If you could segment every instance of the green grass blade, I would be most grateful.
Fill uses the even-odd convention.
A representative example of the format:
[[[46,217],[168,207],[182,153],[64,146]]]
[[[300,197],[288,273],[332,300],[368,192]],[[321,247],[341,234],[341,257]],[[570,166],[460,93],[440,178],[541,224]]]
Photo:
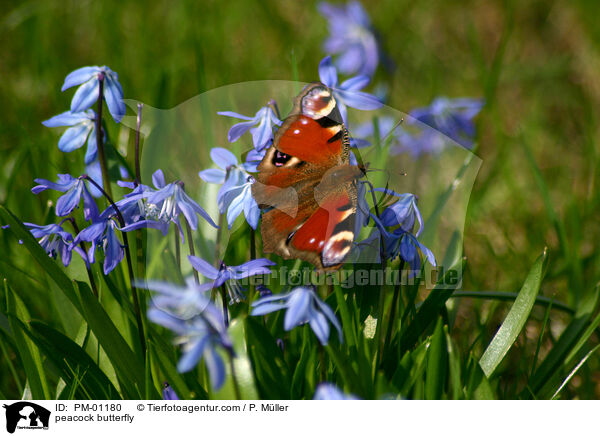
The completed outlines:
[[[176,362],[167,350],[162,348],[163,347],[152,339],[149,342],[149,349],[152,356],[152,360],[158,368],[163,378],[162,382],[168,382],[180,398],[184,400],[195,399],[208,399],[208,394],[203,390],[199,390],[197,394],[190,391],[184,378],[177,370],[174,362]]]
[[[78,382],[91,397],[86,399],[122,399],[115,387],[90,356],[76,343],[58,331],[42,322],[31,321],[31,337],[48,358],[61,371],[61,375],[67,384],[77,382],[77,374],[80,374]]]
[[[584,357],[575,367],[569,374],[567,377],[559,387],[554,394],[551,399],[556,399],[556,398],[562,390],[568,383],[581,367],[589,358],[592,354],[600,348],[600,344],[598,344],[584,356]]]
[[[448,354],[443,322],[442,318],[439,318],[437,325],[432,336],[430,345],[428,349],[425,383],[425,399],[430,400],[441,399],[444,391],[448,372]]]
[[[241,399],[255,400],[259,398],[255,384],[254,377],[246,345],[246,339],[245,324],[242,319],[233,319],[228,328],[228,332],[232,340],[236,355],[233,361],[237,383],[239,388]],[[225,383],[221,389],[213,393],[212,399],[235,399],[235,388],[230,366],[227,364],[230,357],[222,353],[227,369],[227,377]]]
[[[27,327],[22,320],[29,320],[29,315],[23,303],[15,293],[9,288],[5,281],[5,287],[8,303],[8,307],[9,321],[15,343],[18,345],[16,349],[21,359],[27,379],[27,383],[31,390],[31,395],[33,399],[44,400],[53,399],[51,395],[51,391],[47,382],[45,370],[39,350],[35,343],[29,337]]]
[[[405,351],[414,347],[417,342],[419,337],[438,317],[440,311],[444,306],[446,302],[452,295],[455,289],[448,289],[445,285],[442,287],[435,287],[421,305],[414,318],[405,330],[401,333],[400,343],[401,349]],[[445,274],[439,283],[448,283],[447,278],[456,273],[457,269],[457,265],[453,265]],[[459,262],[464,263],[461,259]]]
[[[489,378],[501,362],[512,346],[525,324],[533,307],[543,276],[543,272],[547,257],[547,249],[536,261],[530,271],[521,289],[518,296],[501,326],[484,353],[479,362],[484,374]]]
[[[75,282],[78,288],[81,300],[80,299],[84,317],[104,350],[112,363],[122,385],[128,396],[141,396],[140,394],[144,389],[144,367],[140,358],[134,353],[115,326],[106,312],[92,293],[89,287],[86,283],[80,282]]]
[[[552,378],[561,365],[574,358],[576,353],[583,347],[593,332],[600,321],[600,316],[599,314],[590,326],[589,321],[598,303],[600,292],[600,285],[598,285],[594,293],[590,293],[581,301],[574,318],[565,329],[555,344],[544,359],[534,374],[529,383],[529,387],[536,395],[540,392],[545,384]]]
[[[0,216],[4,222],[10,225],[10,230],[19,240],[23,241],[23,245],[27,248],[30,253],[48,275],[59,287],[81,313],[81,308],[79,301],[75,293],[72,281],[68,277],[52,259],[48,255],[35,239],[29,231],[15,215],[9,210],[3,206],[0,206]]]

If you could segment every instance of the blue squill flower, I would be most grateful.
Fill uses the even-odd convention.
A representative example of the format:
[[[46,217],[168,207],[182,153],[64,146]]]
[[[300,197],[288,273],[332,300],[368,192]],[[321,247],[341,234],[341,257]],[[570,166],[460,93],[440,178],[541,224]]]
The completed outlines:
[[[53,127],[70,126],[65,131],[59,140],[58,145],[59,149],[64,152],[69,152],[81,148],[87,139],[87,148],[85,156],[85,163],[88,164],[96,158],[97,154],[97,147],[95,129],[95,112],[89,108],[88,110],[74,113],[69,111],[63,113],[42,122],[45,127]]]
[[[251,315],[258,316],[267,314],[279,310],[286,309],[284,320],[284,328],[287,332],[297,326],[308,323],[322,345],[327,345],[330,331],[329,322],[337,329],[340,342],[343,341],[341,326],[334,313],[328,305],[319,299],[313,287],[300,286],[293,289],[288,293],[273,295],[261,298],[252,304],[253,309]]]
[[[359,400],[359,398],[353,395],[346,394],[336,386],[330,383],[320,383],[317,387],[313,399],[316,400]]]
[[[257,228],[260,215],[260,211],[256,202],[251,192],[251,186],[255,180],[247,171],[256,171],[254,164],[250,163],[239,164],[235,155],[228,150],[223,148],[213,148],[210,153],[212,159],[220,169],[209,169],[199,172],[199,176],[206,182],[212,183],[223,184],[217,195],[217,201],[220,213],[227,213],[228,228],[230,229],[237,218],[243,211],[246,219],[249,224],[253,229]]]
[[[50,189],[66,193],[57,199],[55,210],[57,216],[66,216],[73,210],[79,206],[81,198],[83,197],[84,209],[84,216],[87,221],[98,214],[98,210],[96,204],[91,195],[82,177],[75,178],[68,174],[58,174],[58,182],[54,183],[44,179],[35,179],[34,181],[39,184],[32,188],[32,193],[37,194],[45,190]]]
[[[324,52],[340,55],[336,58],[336,66],[345,74],[357,74],[372,76],[376,70],[379,60],[379,49],[376,37],[371,27],[369,17],[359,2],[353,1],[344,6],[335,6],[325,2],[320,3],[318,7],[320,13],[326,17],[329,22],[330,37],[324,43]]]
[[[473,139],[475,135],[475,126],[472,119],[480,112],[485,102],[481,99],[465,98],[450,99],[445,97],[439,97],[434,100],[430,106],[413,110],[408,114],[415,120],[407,120],[411,123],[417,120],[431,127],[467,148],[473,147]]]
[[[262,258],[258,259],[254,259],[237,266],[230,266],[221,261],[219,270],[206,261],[198,257],[189,255],[188,258],[193,268],[204,276],[212,280],[212,287],[217,288],[224,284],[229,294],[230,304],[237,303],[245,298],[238,280],[257,275],[270,274],[271,271],[269,267],[275,265],[275,263],[267,259]]]
[[[163,400],[179,400],[179,398],[171,386],[166,382],[164,382],[164,386],[162,394],[163,398]]]
[[[123,91],[118,79],[118,74],[106,66],[91,66],[78,69],[70,73],[66,78],[61,90],[64,91],[74,86],[80,85],[73,97],[70,108],[71,112],[78,112],[86,110],[90,107],[97,101],[99,94],[99,80],[103,79],[103,95],[110,113],[116,122],[120,122],[126,111],[126,107],[123,98]]]
[[[421,269],[421,252],[431,265],[435,267],[436,263],[435,257],[432,251],[418,240],[416,236],[410,231],[405,230],[401,225],[392,230],[387,229],[385,225],[375,215],[371,215],[380,233],[383,237],[385,245],[386,257],[391,260],[399,256],[403,260],[410,266],[410,277],[415,276]],[[375,231],[373,235],[379,236]]]
[[[209,224],[216,228],[219,228],[204,209],[200,206],[187,194],[183,188],[183,184],[179,181],[166,184],[163,172],[159,169],[153,174],[152,179],[157,191],[147,190],[140,195],[146,200],[145,207],[145,219],[129,224],[122,228],[123,231],[129,231],[141,228],[155,228],[161,230],[164,235],[168,234],[168,229],[171,222],[176,225],[180,233],[181,239],[184,240],[183,231],[180,220],[180,214],[184,217],[192,229],[196,230],[198,226],[198,215],[205,219]],[[127,200],[131,202],[139,200],[135,196]]]
[[[380,188],[375,188],[375,191],[380,191],[392,196],[399,197],[399,200],[387,207],[381,214],[381,221],[385,227],[393,227],[400,226],[406,232],[413,232],[415,220],[419,223],[419,228],[415,234],[418,237],[422,233],[424,224],[422,216],[417,204],[417,198],[414,194],[408,193],[400,194],[390,189]]]
[[[102,247],[105,257],[103,265],[104,274],[107,275],[123,260],[124,254],[123,245],[116,234],[117,224],[108,214],[103,213],[102,215],[94,217],[91,225],[81,231],[75,238],[73,243],[76,245],[81,241],[91,242],[91,246],[88,250],[87,257],[90,263],[95,263],[95,252],[98,247]]]
[[[347,106],[362,110],[373,110],[381,107],[382,103],[378,98],[370,94],[359,91],[369,84],[370,80],[369,76],[365,75],[355,76],[338,85],[338,77],[336,68],[332,63],[331,56],[327,56],[319,63],[319,74],[321,82],[331,89],[336,100],[342,117],[347,126],[348,122],[347,117]]]
[[[256,113],[254,117],[250,117],[229,111],[222,111],[217,114],[227,116],[239,119],[246,120],[232,126],[228,133],[228,139],[231,143],[237,141],[246,131],[250,130],[253,140],[254,148],[260,151],[264,150],[269,143],[273,138],[273,128],[282,124],[271,107],[268,105],[263,107]],[[258,125],[257,127],[252,127]]]
[[[225,369],[223,361],[216,348],[222,348],[231,355],[234,355],[232,343],[227,333],[222,314],[206,296],[189,281],[185,293],[195,293],[194,300],[196,314],[191,317],[180,318],[179,314],[188,310],[186,306],[190,304],[190,299],[178,299],[177,295],[181,293],[181,287],[167,283],[159,282],[150,282],[147,287],[157,292],[151,307],[148,311],[148,318],[153,322],[161,325],[173,331],[177,336],[176,342],[183,346],[183,354],[177,366],[179,372],[187,372],[193,369],[203,357],[208,370],[212,385],[214,389],[220,389],[225,379]],[[165,307],[157,307],[154,302],[159,297],[164,297],[163,303],[170,303]]]
[[[58,224],[51,224],[43,226],[25,222],[23,224],[27,227],[35,238],[40,238],[39,243],[48,255],[56,260],[59,255],[65,267],[69,265],[71,261],[73,236],[67,232]]]

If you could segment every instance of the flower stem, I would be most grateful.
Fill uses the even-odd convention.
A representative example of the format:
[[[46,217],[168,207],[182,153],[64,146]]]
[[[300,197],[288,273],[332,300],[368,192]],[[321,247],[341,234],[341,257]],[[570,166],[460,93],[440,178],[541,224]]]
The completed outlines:
[[[255,237],[256,232],[255,232],[254,228],[250,227],[250,259],[252,260],[256,259],[256,235]]]
[[[130,281],[130,284],[136,317],[137,324],[140,343],[144,358],[146,355],[146,347],[143,323],[135,280],[132,263],[130,248],[128,241],[127,232],[121,232],[123,239],[128,272]],[[105,197],[109,202],[115,211],[121,228],[125,226],[125,221],[119,209],[113,201],[110,195],[90,177],[86,175],[84,178],[94,185]]]
[[[135,168],[136,184],[141,184],[141,180],[140,157],[140,139],[141,119],[142,115],[143,103],[138,103],[137,106],[138,111],[137,116],[136,125],[135,148]]]
[[[235,369],[234,361],[234,357],[230,352],[229,357],[230,368],[231,372],[233,385],[236,398],[236,400],[240,400],[242,399]]]
[[[180,236],[177,231],[174,233],[175,245],[175,249],[176,263],[179,270],[181,271],[181,253],[180,240]]]
[[[91,266],[87,260],[85,260],[86,269],[91,288],[95,297],[98,299],[99,295],[93,274],[91,270]],[[73,227],[76,234],[78,234],[80,231],[75,221],[71,216],[62,220],[59,224],[60,226],[64,221],[69,221]],[[87,254],[87,250],[86,245],[84,241],[80,241],[79,245],[83,252]]]
[[[195,249],[190,224],[186,221],[188,220],[183,220],[185,221],[186,231],[188,243],[189,251],[190,255],[195,256]],[[196,284],[200,284],[198,272],[194,269],[193,270],[194,277]],[[179,265],[179,260],[178,263]]]
[[[268,102],[268,106],[271,106],[278,119],[281,119],[279,108],[276,101],[272,99]]]
[[[394,292],[390,309],[388,320],[388,324],[384,342],[383,347],[383,355],[387,354],[387,350],[390,343],[393,329],[395,321],[396,312],[396,308],[397,308],[400,290],[400,285],[401,277],[399,277],[398,283],[395,284]],[[402,261],[399,267],[399,274],[403,273],[402,272],[404,261]]]
[[[225,285],[220,286],[220,290],[222,301],[223,313],[224,323],[227,328],[229,325],[229,320],[227,302],[226,300],[227,294],[225,287]]]
[[[96,127],[96,142],[99,162],[101,167],[102,177],[104,188],[110,197],[112,197],[112,195],[105,152],[102,129],[102,115],[103,91],[104,79],[103,75],[99,75],[99,94],[97,102]]]

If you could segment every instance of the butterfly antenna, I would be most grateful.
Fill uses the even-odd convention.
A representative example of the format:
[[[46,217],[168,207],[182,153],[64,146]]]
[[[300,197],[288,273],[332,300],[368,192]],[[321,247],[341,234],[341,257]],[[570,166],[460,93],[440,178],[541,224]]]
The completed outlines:
[[[404,120],[402,117],[394,126],[385,136],[381,141],[382,143],[386,141],[395,130],[402,124],[403,124]]]

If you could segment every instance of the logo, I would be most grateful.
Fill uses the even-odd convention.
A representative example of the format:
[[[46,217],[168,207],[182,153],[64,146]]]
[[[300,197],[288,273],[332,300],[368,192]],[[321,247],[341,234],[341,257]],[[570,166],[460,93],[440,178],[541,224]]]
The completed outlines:
[[[24,401],[20,401],[11,405],[2,405],[6,410],[6,428],[9,433],[14,433],[16,429],[48,429],[51,412],[43,407],[33,403]]]

